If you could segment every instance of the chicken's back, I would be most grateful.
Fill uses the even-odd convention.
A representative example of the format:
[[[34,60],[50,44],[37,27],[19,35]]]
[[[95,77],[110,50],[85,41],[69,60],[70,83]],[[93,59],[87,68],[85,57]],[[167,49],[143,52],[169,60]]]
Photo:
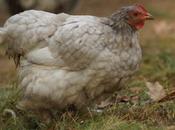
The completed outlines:
[[[57,29],[57,26],[63,22],[63,20],[70,16],[67,14],[62,13],[57,15],[52,13],[45,12],[43,11],[29,10],[13,16],[8,19],[5,24],[3,29],[5,29],[6,33],[5,43],[7,43],[8,44],[7,53],[10,57],[14,57],[17,55],[21,55],[25,56],[25,54],[34,49],[41,48],[47,46],[49,37],[51,37]]]

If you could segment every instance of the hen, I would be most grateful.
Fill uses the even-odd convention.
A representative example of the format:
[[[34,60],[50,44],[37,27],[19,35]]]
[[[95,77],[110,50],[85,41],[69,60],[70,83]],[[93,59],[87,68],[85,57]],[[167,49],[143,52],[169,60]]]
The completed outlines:
[[[135,72],[138,70],[140,62],[141,62],[142,54],[137,35],[137,31],[143,27],[146,20],[152,19],[152,17],[142,5],[131,5],[133,6],[124,7],[114,13],[108,17],[84,16],[64,14],[54,14],[46,12],[32,10],[23,12],[12,17],[7,20],[3,28],[0,29],[0,41],[7,44],[7,55],[14,58],[14,60],[19,69],[18,72],[20,85],[23,91],[23,98],[18,107],[25,109],[29,109],[36,110],[56,108],[57,109],[63,109],[72,104],[78,108],[85,106],[109,93],[113,93],[118,88],[120,83],[131,76]]]

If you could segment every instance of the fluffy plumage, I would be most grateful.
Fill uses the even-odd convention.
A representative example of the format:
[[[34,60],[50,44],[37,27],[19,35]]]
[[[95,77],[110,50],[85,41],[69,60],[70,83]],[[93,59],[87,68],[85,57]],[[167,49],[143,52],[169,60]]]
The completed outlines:
[[[19,65],[19,71],[18,69],[20,87],[22,87],[24,96],[19,106],[25,109],[43,109],[56,108],[63,109],[67,106],[73,104],[77,107],[80,108],[89,104],[89,102],[94,101],[108,93],[113,93],[118,88],[120,83],[130,77],[135,72],[138,70],[141,60],[142,54],[137,35],[137,29],[127,22],[131,19],[129,13],[138,8],[138,4],[133,6],[125,7],[118,11],[114,12],[114,14],[109,17],[83,16],[74,15],[75,16],[62,13],[58,15],[41,11],[30,10],[11,17],[7,21],[2,29],[1,37],[3,42],[4,43],[8,44],[7,53],[10,57],[13,57],[17,65]]]

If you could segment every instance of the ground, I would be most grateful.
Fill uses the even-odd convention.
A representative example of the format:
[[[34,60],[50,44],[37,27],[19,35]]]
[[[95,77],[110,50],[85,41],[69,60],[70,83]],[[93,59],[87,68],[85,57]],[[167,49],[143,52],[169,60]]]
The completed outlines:
[[[140,69],[126,85],[118,95],[121,97],[136,97],[136,100],[131,99],[120,102],[104,110],[104,113],[95,113],[91,112],[87,113],[78,112],[74,117],[67,113],[63,114],[56,113],[55,120],[51,126],[47,126],[43,124],[32,114],[28,112],[19,112],[15,107],[16,102],[19,100],[19,95],[17,87],[16,69],[12,60],[8,60],[8,58],[3,55],[4,51],[4,47],[0,47],[0,120],[0,130],[17,130],[48,129],[49,127],[53,127],[57,130],[175,130],[175,103],[172,99],[165,102],[154,103],[150,103],[150,98],[147,93],[148,89],[146,87],[145,82],[158,82],[169,92],[174,89],[175,83],[175,24],[173,24],[175,20],[175,10],[174,8],[175,0],[149,0],[151,1],[143,0],[103,0],[82,0],[73,13],[76,14],[87,14],[101,16],[105,16],[110,14],[118,8],[124,5],[128,5],[134,3],[143,3],[145,6],[155,18],[155,20],[146,24],[144,29],[140,31],[140,39],[143,52],[143,60]],[[0,16],[1,23],[3,23],[9,15],[1,7]]]

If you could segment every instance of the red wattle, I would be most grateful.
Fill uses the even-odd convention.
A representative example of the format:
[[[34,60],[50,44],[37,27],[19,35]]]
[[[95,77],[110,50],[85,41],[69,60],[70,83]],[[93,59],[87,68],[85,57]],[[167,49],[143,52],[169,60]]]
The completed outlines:
[[[142,29],[144,26],[144,21],[137,23],[134,25],[137,30]]]

